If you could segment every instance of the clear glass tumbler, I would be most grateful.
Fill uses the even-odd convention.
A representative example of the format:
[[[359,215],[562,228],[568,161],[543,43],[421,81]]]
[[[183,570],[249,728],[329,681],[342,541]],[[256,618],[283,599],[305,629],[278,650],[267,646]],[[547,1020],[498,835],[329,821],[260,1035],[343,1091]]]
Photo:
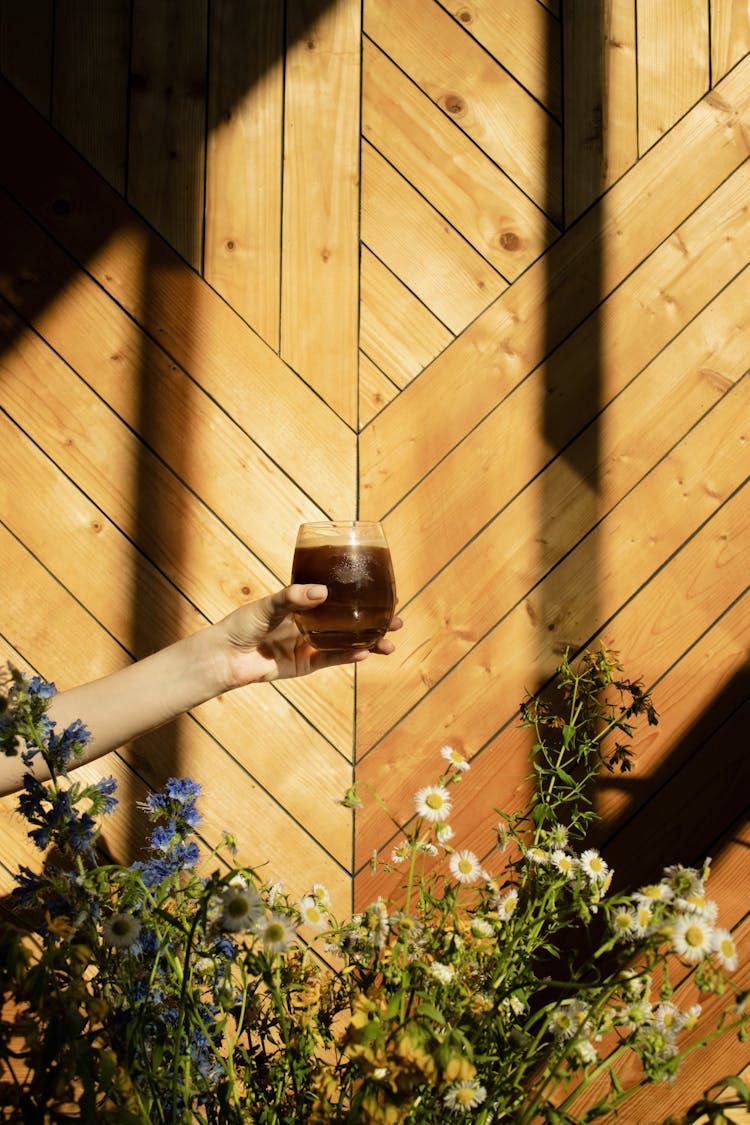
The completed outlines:
[[[321,521],[301,524],[298,533],[292,567],[292,583],[319,583],[328,586],[328,597],[324,603],[312,610],[293,615],[302,635],[316,648],[325,651],[339,651],[373,647],[386,633],[395,610],[397,597],[391,556],[382,526],[378,522],[358,521]]]

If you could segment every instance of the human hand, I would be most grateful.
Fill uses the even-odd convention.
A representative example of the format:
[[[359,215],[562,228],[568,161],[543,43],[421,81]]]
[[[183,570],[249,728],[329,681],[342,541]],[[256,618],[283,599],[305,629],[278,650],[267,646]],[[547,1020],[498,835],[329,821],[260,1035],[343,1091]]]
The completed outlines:
[[[217,625],[222,630],[228,668],[228,682],[231,687],[304,675],[320,669],[348,663],[360,663],[367,658],[370,650],[365,649],[339,652],[320,652],[308,643],[299,632],[292,615],[296,610],[309,609],[323,603],[327,595],[326,586],[294,584],[256,601],[239,607]],[[384,656],[393,653],[395,646],[390,639],[384,638],[371,650]],[[402,624],[400,617],[393,617],[388,631],[398,630]]]

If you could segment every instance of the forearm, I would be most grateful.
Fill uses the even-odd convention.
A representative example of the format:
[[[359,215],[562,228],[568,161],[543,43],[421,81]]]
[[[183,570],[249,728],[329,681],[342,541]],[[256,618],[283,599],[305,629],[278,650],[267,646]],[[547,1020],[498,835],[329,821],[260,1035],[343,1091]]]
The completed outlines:
[[[143,734],[167,723],[186,711],[230,688],[224,636],[220,625],[210,626],[110,675],[57,694],[50,700],[48,713],[59,732],[79,718],[92,734],[76,764],[91,761]],[[23,769],[19,757],[0,758],[0,796],[18,790]],[[34,759],[34,774],[40,778],[47,776],[41,756]]]

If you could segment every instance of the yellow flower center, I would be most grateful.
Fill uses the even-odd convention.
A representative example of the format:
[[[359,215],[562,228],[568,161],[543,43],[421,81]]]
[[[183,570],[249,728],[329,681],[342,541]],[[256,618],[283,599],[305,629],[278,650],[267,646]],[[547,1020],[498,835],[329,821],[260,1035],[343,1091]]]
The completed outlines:
[[[471,873],[473,869],[473,865],[472,861],[466,858],[461,858],[458,863],[458,867],[461,874],[467,874]]]
[[[265,933],[266,942],[275,943],[283,940],[285,933],[283,925],[277,922],[271,922],[267,927]]]
[[[437,810],[443,808],[444,800],[441,794],[433,792],[428,795],[425,802],[430,809]]]
[[[686,943],[690,946],[696,948],[703,944],[704,937],[704,933],[700,926],[696,925],[692,925],[687,928],[684,935]]]
[[[723,938],[720,944],[720,951],[723,957],[730,959],[734,957],[735,953],[735,949],[733,941],[728,938]]]
[[[456,1091],[456,1102],[463,1107],[471,1107],[474,1101],[474,1090],[470,1087],[462,1087]]]

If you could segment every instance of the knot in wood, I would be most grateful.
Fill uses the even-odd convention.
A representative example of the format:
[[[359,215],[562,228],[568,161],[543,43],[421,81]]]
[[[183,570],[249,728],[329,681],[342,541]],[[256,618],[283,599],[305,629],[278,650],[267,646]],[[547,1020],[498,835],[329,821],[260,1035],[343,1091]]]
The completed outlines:
[[[473,22],[473,15],[469,8],[460,8],[456,14],[458,19],[462,22],[467,24]]]
[[[445,111],[456,117],[464,116],[466,112],[466,103],[460,95],[456,94],[447,94],[441,99],[439,103]]]
[[[502,248],[508,251],[514,251],[519,249],[521,241],[518,235],[512,231],[506,231],[501,234],[499,241]]]

